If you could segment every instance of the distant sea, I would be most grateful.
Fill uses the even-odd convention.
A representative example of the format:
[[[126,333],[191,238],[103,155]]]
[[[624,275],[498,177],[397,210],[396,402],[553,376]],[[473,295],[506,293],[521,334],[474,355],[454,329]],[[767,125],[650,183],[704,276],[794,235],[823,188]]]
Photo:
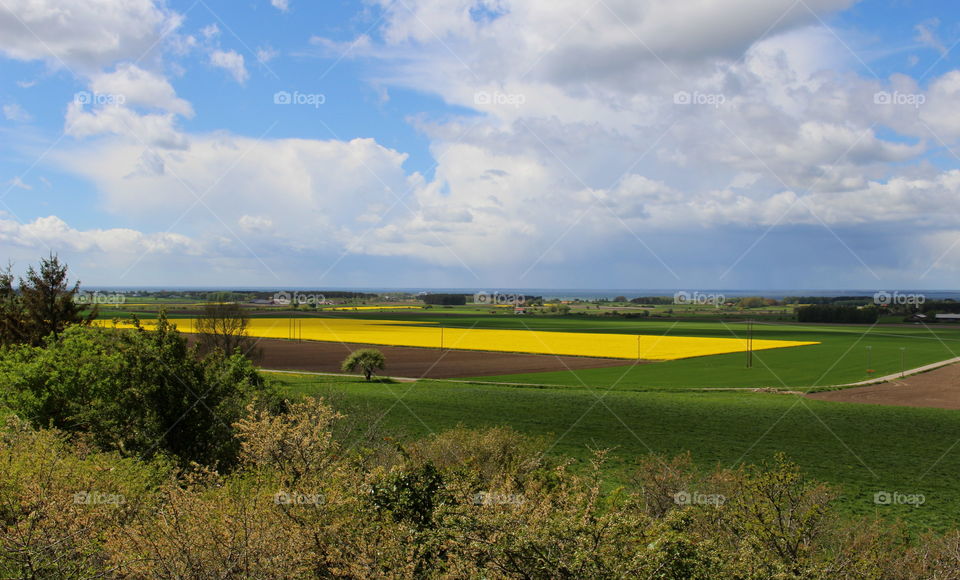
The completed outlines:
[[[672,296],[679,291],[707,294],[720,294],[726,297],[761,296],[774,299],[782,299],[788,296],[872,296],[879,289],[796,289],[792,290],[772,289],[715,289],[693,288],[653,289],[578,289],[486,287],[482,288],[435,288],[419,287],[397,288],[367,287],[291,286],[282,288],[249,286],[198,287],[178,286],[161,287],[156,286],[90,286],[84,290],[119,291],[250,291],[269,292],[288,291],[334,291],[383,294],[398,293],[446,293],[473,294],[479,291],[521,294],[529,296],[542,296],[546,299],[577,300],[611,299],[621,296],[632,298],[643,296]],[[922,290],[883,288],[887,293],[922,294],[929,301],[948,299],[960,300],[960,290]]]

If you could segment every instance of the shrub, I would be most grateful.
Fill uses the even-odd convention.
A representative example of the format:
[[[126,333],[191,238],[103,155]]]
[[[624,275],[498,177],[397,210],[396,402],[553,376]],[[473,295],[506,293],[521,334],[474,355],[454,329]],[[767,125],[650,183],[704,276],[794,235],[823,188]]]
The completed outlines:
[[[88,433],[98,448],[144,457],[166,451],[185,464],[190,462],[232,464],[239,449],[230,424],[244,415],[246,404],[257,395],[264,405],[276,405],[279,399],[247,359],[237,354],[229,356],[216,352],[202,360],[165,318],[161,317],[156,330],[149,332],[139,327],[131,331],[75,326],[67,328],[59,338],[48,337],[45,347],[16,346],[0,352],[0,396],[19,414],[39,426],[52,426],[65,431]]]
[[[109,558],[102,548],[110,534],[128,525],[141,513],[153,514],[155,505],[154,490],[169,476],[170,466],[161,462],[147,463],[113,454],[92,452],[81,443],[71,443],[59,432],[48,430],[35,431],[26,423],[14,417],[9,419],[0,432],[0,578],[87,578],[104,576],[110,571]]]

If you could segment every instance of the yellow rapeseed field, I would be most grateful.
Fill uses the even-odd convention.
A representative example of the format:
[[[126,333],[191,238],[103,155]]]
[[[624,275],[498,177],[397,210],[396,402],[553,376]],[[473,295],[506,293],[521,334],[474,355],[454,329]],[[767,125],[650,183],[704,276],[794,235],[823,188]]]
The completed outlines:
[[[429,323],[401,321],[366,320],[319,318],[252,318],[248,328],[249,334],[255,337],[310,340],[383,345],[439,348],[457,349],[601,357],[630,359],[667,360],[746,351],[746,341],[742,339],[620,334],[604,334],[542,331],[442,328]],[[759,350],[817,344],[813,342],[770,340],[753,340],[753,350]],[[171,319],[181,332],[193,332],[194,319]],[[108,327],[111,321],[97,321]],[[148,328],[152,321],[143,321]]]
[[[359,311],[382,310],[414,309],[423,309],[423,306],[399,305],[395,306],[349,306],[327,307],[323,307],[322,310],[329,311],[351,311],[355,310]]]

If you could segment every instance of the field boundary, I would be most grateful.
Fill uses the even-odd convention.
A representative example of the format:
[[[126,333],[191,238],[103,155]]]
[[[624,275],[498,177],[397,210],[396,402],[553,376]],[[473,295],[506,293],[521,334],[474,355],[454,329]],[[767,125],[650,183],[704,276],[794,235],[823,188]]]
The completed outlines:
[[[461,379],[443,378],[431,378],[425,377],[421,378],[401,377],[381,375],[375,375],[381,379],[387,379],[402,382],[415,382],[423,380],[469,384],[474,384],[508,386],[540,388],[559,388],[566,389],[575,388],[568,385],[537,383],[499,382]],[[295,374],[325,376],[348,378],[358,378],[363,375],[309,371],[267,369],[259,368],[260,372],[284,374]]]
[[[899,372],[858,382],[827,386],[823,388],[838,387],[846,388],[886,383],[894,381],[898,379],[934,370],[946,366],[960,362],[960,357],[956,357],[948,359]]]

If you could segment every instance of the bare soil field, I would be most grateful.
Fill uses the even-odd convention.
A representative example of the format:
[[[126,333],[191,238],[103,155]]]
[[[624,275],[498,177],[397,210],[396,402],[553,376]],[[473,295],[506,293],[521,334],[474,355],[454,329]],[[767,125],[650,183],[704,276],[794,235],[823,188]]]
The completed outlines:
[[[624,366],[632,363],[618,359],[522,354],[434,349],[307,341],[299,342],[275,339],[260,339],[256,346],[264,353],[258,364],[264,369],[340,373],[340,364],[351,351],[363,348],[376,348],[385,354],[387,365],[383,375],[414,378],[449,378],[544,372],[618,366]]]
[[[819,400],[916,407],[932,407],[946,409],[960,409],[960,364],[953,364],[938,369],[881,384],[811,394],[806,396]]]

